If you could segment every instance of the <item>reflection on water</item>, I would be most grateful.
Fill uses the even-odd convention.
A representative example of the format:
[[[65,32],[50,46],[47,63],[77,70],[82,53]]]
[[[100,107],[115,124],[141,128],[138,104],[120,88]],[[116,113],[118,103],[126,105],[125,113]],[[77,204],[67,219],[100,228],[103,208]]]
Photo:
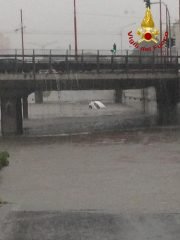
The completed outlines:
[[[128,129],[145,128],[157,126],[157,107],[155,91],[152,87],[143,91],[141,90],[130,90],[124,91],[122,96],[123,104],[118,103],[118,104],[113,103],[114,99],[114,91],[65,91],[59,92],[60,96],[59,100],[57,96],[57,92],[45,92],[44,99],[42,104],[35,104],[33,95],[31,94],[28,99],[29,103],[28,108],[29,116],[28,120],[23,121],[24,134],[32,136],[43,135],[61,135],[85,134],[95,132],[119,131]],[[91,99],[100,99],[106,106],[106,108],[98,110],[93,109],[89,109],[88,104]],[[180,119],[180,113],[179,115],[178,119]]]
[[[100,131],[116,131],[120,129],[136,128],[152,126],[156,125],[156,115],[152,114],[144,114],[142,110],[138,110],[132,107],[127,106],[122,104],[106,104],[106,108],[98,110],[88,108],[88,103],[74,103],[76,104],[65,103],[61,104],[57,103],[46,103],[42,104],[29,104],[29,119],[24,121],[24,134],[37,135],[54,135],[65,134],[86,133]]]
[[[125,211],[134,212],[179,212],[179,206],[180,192],[179,188],[180,174],[180,153],[179,149],[180,135],[180,131],[167,129],[166,131],[156,130],[105,133],[97,133],[86,135],[55,137],[19,137],[3,139],[0,143],[0,149],[8,150],[11,157],[10,162],[10,166],[1,172],[2,180],[0,183],[0,192],[2,198],[16,205],[18,210],[27,211],[55,211],[91,209],[114,212],[116,213]]]
[[[149,87],[151,88],[143,89],[127,90],[122,92],[122,100],[123,104],[115,104],[114,101],[115,91],[99,90],[101,91],[61,91],[57,94],[55,91],[49,92],[44,95],[44,104],[34,104],[33,95],[29,95],[29,119],[24,122],[24,133],[30,135],[53,135],[72,134],[108,131],[115,131],[136,128],[152,127],[157,125],[157,110],[156,93],[154,87]],[[104,109],[98,110],[90,110],[88,107],[88,103],[92,100],[100,100],[108,106]]]

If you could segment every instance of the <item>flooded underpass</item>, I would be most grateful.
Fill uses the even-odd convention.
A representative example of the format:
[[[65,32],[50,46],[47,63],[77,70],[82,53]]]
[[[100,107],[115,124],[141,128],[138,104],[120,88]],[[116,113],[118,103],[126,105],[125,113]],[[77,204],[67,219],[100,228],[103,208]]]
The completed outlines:
[[[61,91],[43,92],[43,102],[39,104],[35,103],[35,98],[33,94],[29,95],[28,118],[23,121],[24,135],[32,136],[74,134],[81,134],[97,132],[122,131],[124,130],[160,127],[158,124],[158,114],[155,88],[146,88],[148,89],[130,90],[122,91],[120,102],[115,104],[115,90],[108,91],[104,90],[98,91]],[[97,109],[93,109],[89,108],[89,103],[93,100],[100,100],[105,106],[105,108]],[[177,118],[176,127],[180,122],[180,108],[178,104],[177,111]]]
[[[88,109],[89,101],[78,103],[54,103],[45,101],[41,104],[29,103],[29,119],[24,120],[24,135],[19,137],[1,138],[0,149],[7,150],[10,154],[10,166],[0,171],[0,198],[9,203],[0,207],[0,240],[40,240],[53,240],[62,239],[67,240],[91,239],[99,240],[110,239],[136,240],[153,239],[178,240],[180,236],[179,226],[180,220],[180,192],[179,188],[180,174],[180,128],[176,126],[159,127],[156,123],[156,114],[148,114],[143,112],[143,105],[135,107],[117,103],[102,101],[106,105],[106,109]]]
[[[86,133],[110,131],[115,131],[128,129],[153,127],[157,125],[157,106],[155,93],[153,87],[145,90],[134,90],[122,91],[121,98],[118,103],[115,103],[115,90],[107,91],[108,90],[81,91],[50,91],[42,93],[42,103],[35,103],[35,95],[31,94],[28,98],[28,118],[23,120],[23,124],[24,134],[29,136],[33,135],[52,135],[73,134]],[[98,109],[94,109],[89,108],[89,103],[95,100],[100,100],[105,106],[105,108]]]
[[[33,104],[29,105],[29,119],[24,121],[24,135],[47,135],[70,134],[87,133],[107,131],[116,131],[125,129],[149,127],[155,126],[156,122],[156,116],[154,115],[145,114],[141,111],[125,105],[121,104],[106,103],[106,109],[89,109],[88,103],[61,103],[63,104],[55,103]]]
[[[54,0],[24,1],[14,1],[5,1],[1,1],[1,7],[0,58],[0,240],[180,240],[180,96],[180,1],[172,1],[169,7],[166,1],[153,2],[149,0],[144,0],[145,11],[134,1],[85,0],[81,1]]]

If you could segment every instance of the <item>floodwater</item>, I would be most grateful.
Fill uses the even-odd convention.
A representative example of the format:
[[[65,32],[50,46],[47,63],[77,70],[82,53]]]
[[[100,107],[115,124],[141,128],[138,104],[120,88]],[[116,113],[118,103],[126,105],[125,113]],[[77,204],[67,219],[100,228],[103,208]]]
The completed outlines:
[[[143,113],[142,109],[138,109],[121,104],[107,103],[105,109],[95,110],[88,109],[88,103],[47,103],[41,104],[29,104],[29,119],[24,121],[24,136],[0,139],[0,149],[10,151],[10,166],[0,174],[0,193],[3,198],[14,205],[16,209],[29,210],[93,209],[109,211],[166,211],[179,211],[180,192],[178,186],[179,182],[180,160],[179,141],[180,131],[178,127],[156,128],[156,115]],[[156,200],[156,204],[152,203]]]
[[[31,94],[28,99],[29,104],[28,105],[29,118],[23,121],[24,136],[50,136],[72,134],[70,135],[79,134],[85,134],[95,132],[121,131],[129,129],[153,127],[157,125],[157,108],[155,92],[154,88],[149,88],[145,90],[145,94],[140,90],[128,90],[123,92],[123,104],[114,104],[114,91],[67,91],[57,92],[53,91],[49,92],[44,92],[43,104],[34,104],[34,94]],[[106,109],[89,109],[88,104],[92,99],[100,99],[106,105]],[[180,120],[180,113],[179,118]]]
[[[179,148],[180,140],[180,127],[157,128],[152,124],[154,117],[150,115],[142,113],[142,111],[118,104],[107,104],[107,108],[101,111],[87,109],[87,104],[65,104],[61,107],[57,104],[45,104],[41,105],[29,105],[30,118],[24,122],[25,136],[0,139],[0,150],[7,150],[10,154],[10,165],[0,172],[0,198],[9,204],[0,208],[0,240],[33,240],[80,239],[111,240],[115,239],[134,240],[154,239],[152,240],[164,239],[180,239],[179,225],[180,219],[180,152]],[[155,127],[144,129],[150,125]],[[132,128],[128,131],[124,128]]]
[[[148,101],[143,102],[139,100],[142,99],[142,90],[130,90],[124,92],[123,102],[128,104],[114,104],[114,91],[99,90],[93,91],[61,91],[57,92],[53,91],[49,92],[44,92],[43,104],[34,104],[34,94],[31,94],[28,99],[29,103],[29,119],[24,121],[24,134],[27,135],[33,136],[52,135],[73,134],[108,131],[116,131],[124,129],[148,127],[149,126],[154,126],[156,123],[157,114],[155,96],[155,92],[153,88],[146,89],[146,97]],[[88,108],[88,104],[92,99],[101,100],[106,106],[106,108],[98,110]]]
[[[179,186],[180,176],[180,152],[179,148],[180,138],[180,130],[174,129],[165,129],[167,130],[142,131],[102,134],[56,137],[34,137],[28,138],[21,137],[13,139],[6,139],[0,142],[0,149],[8,150],[10,153],[10,166],[5,169],[1,172],[0,185],[0,189],[1,197],[12,204],[14,210],[34,210],[38,211],[53,210],[94,210],[108,212],[138,212],[142,213],[151,212],[180,212],[180,190]]]
[[[156,114],[145,114],[142,110],[138,109],[122,104],[106,103],[106,108],[97,110],[95,109],[89,109],[88,102],[84,103],[59,103],[29,104],[29,119],[24,121],[24,134],[28,136],[35,136],[73,134],[82,134],[95,132],[114,131],[122,130],[127,129],[138,128],[151,127],[156,125]]]

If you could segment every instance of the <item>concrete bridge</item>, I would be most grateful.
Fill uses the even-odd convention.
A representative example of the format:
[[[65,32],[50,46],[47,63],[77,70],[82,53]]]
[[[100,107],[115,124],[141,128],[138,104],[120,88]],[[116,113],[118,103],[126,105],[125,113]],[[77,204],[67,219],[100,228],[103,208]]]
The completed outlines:
[[[1,127],[3,135],[19,134],[23,134],[22,105],[22,98],[23,100],[24,110],[27,111],[27,99],[28,95],[35,91],[62,90],[108,90],[139,89],[153,86],[156,89],[157,103],[159,114],[159,124],[166,124],[173,123],[176,118],[176,107],[179,100],[179,70],[180,66],[178,62],[179,56],[158,56],[154,54],[126,55],[100,55],[98,51],[97,54],[93,55],[82,54],[77,56],[71,55],[54,55],[50,54],[46,55],[37,55],[33,54],[27,55],[0,55],[0,86],[1,108]]]

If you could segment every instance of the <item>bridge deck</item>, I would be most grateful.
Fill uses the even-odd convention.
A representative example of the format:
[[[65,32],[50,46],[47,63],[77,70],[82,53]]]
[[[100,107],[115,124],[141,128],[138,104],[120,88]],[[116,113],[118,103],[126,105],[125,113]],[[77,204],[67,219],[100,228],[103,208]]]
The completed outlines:
[[[14,73],[29,72],[38,73],[43,71],[56,72],[78,72],[91,71],[96,70],[97,72],[102,71],[108,70],[115,71],[123,71],[125,72],[135,70],[142,70],[146,69],[148,71],[174,71],[180,69],[179,56],[169,56],[147,55],[109,55],[98,55],[100,54],[93,55],[83,54],[75,56],[73,55],[42,54],[38,54],[20,55],[5,54],[0,56],[0,73]]]
[[[20,95],[28,94],[36,90],[40,90],[44,91],[49,90],[67,90],[114,89],[119,88],[123,89],[134,88],[144,88],[150,86],[154,86],[162,81],[176,80],[179,78],[178,73],[180,66],[178,56],[171,56],[145,55],[108,55],[92,54],[70,55],[34,54],[32,54],[22,56],[21,54],[9,55],[11,54],[0,55],[0,95],[6,95],[8,91],[15,95],[18,93]]]
[[[147,79],[145,80],[151,79],[156,80],[156,79],[160,80],[171,79],[176,79],[180,77],[180,73],[178,74],[175,72],[147,72],[121,73],[117,72],[111,73],[102,73],[91,72],[87,73],[60,73],[62,74],[56,73],[43,73],[39,74],[27,73],[4,74],[0,74],[0,81],[45,81],[56,80],[60,81],[83,80],[114,80],[128,80],[132,79],[136,80],[140,80]]]

